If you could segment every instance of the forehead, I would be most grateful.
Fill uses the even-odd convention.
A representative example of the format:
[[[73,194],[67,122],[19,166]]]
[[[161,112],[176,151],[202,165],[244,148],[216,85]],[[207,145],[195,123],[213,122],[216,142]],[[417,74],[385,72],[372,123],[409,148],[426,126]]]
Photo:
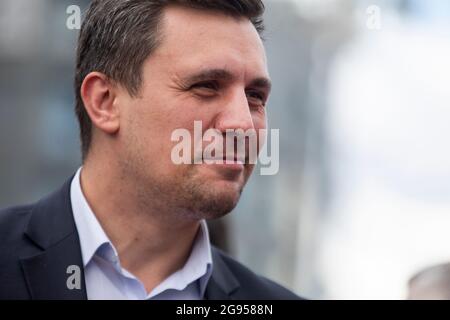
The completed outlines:
[[[170,63],[171,67],[183,70],[202,68],[223,68],[237,73],[241,72],[252,73],[248,76],[268,76],[266,56],[263,44],[258,33],[252,23],[246,17],[238,18],[232,17],[219,12],[194,9],[178,6],[170,6],[165,9],[160,31],[162,35],[161,43],[153,55]]]

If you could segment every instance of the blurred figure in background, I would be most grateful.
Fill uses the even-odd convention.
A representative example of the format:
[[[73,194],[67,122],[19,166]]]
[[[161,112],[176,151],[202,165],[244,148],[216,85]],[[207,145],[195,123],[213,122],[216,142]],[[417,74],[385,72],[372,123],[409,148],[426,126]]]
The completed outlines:
[[[411,278],[408,285],[409,286],[408,299],[413,300],[450,300],[450,263],[446,263],[444,264],[438,265],[427,268],[421,271]]]

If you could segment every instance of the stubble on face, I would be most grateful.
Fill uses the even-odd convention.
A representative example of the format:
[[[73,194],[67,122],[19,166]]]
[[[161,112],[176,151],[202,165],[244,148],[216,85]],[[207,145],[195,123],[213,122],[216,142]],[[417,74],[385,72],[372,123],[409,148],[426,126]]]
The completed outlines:
[[[222,176],[216,180],[206,179],[202,173],[202,166],[212,166],[203,164],[204,165],[191,165],[185,176],[175,183],[176,189],[176,194],[178,194],[183,205],[190,212],[198,219],[214,219],[222,217],[229,213],[236,207],[248,178],[251,173],[253,165],[246,164],[243,172],[239,173],[226,173],[228,172],[218,173]]]
[[[186,164],[175,166],[171,174],[165,175],[151,169],[151,165],[139,150],[143,150],[140,146],[142,142],[138,137],[132,138],[133,143],[121,162],[122,177],[133,184],[132,188],[136,190],[136,194],[143,211],[150,207],[171,211],[171,215],[166,217],[169,220],[173,218],[187,220],[216,219],[224,216],[232,211],[237,205],[245,185],[255,165],[245,163],[243,172],[216,171],[213,167],[215,165],[199,164]],[[205,171],[209,171],[211,174],[205,174]]]

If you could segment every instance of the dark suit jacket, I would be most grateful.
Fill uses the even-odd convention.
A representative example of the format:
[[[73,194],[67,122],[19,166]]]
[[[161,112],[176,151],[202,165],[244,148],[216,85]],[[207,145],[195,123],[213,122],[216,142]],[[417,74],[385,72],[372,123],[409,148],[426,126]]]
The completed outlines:
[[[87,299],[80,244],[78,234],[72,212],[70,197],[70,178],[60,189],[47,197],[32,205],[16,207],[0,211],[0,299]],[[293,293],[273,282],[257,275],[213,246],[212,250],[213,264],[213,272],[207,286],[205,298],[213,300],[244,299],[299,299]],[[78,266],[81,271],[81,288],[69,289],[67,285],[67,279],[72,275],[67,273],[68,267],[73,265]]]

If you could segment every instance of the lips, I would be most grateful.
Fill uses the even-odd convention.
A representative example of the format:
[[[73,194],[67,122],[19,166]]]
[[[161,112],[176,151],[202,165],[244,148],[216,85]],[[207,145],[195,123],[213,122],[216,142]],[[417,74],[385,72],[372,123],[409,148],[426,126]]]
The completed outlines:
[[[232,163],[239,164],[243,164],[248,163],[247,159],[244,157],[235,157],[231,159],[226,159],[226,157],[223,158],[224,163],[229,164],[227,163],[234,164]]]
[[[241,164],[243,165],[249,163],[249,159],[245,155],[241,156],[236,155],[233,157],[229,157],[223,156],[222,158],[218,157],[211,157],[203,158],[204,162],[206,159],[208,162],[211,161],[216,163],[231,164]]]

